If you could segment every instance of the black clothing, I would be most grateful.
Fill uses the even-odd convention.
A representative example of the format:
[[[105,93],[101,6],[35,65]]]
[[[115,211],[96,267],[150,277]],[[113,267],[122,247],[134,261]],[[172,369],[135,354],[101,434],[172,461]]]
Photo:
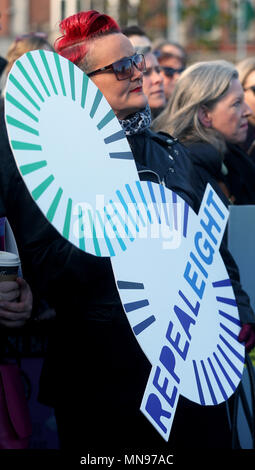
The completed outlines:
[[[242,148],[246,153],[251,161],[255,164],[255,127],[249,123],[248,124],[248,130],[246,140],[241,146]]]
[[[228,145],[229,150],[224,161],[224,163],[229,171],[227,175],[222,174],[222,164],[223,160],[222,156],[210,143],[200,142],[186,144],[190,152],[190,155],[196,171],[196,175],[195,186],[197,191],[197,195],[202,199],[207,183],[211,185],[226,206],[227,208],[230,202],[219,185],[219,182],[224,182],[231,192],[231,195],[235,196],[238,202],[242,201],[246,204],[253,203],[253,197],[251,181],[244,178],[245,173],[241,170],[244,168],[246,173],[245,163],[241,161],[242,155],[241,151],[233,145]],[[248,296],[241,286],[239,272],[238,268],[231,254],[227,248],[227,231],[225,231],[220,251],[230,278],[237,302],[241,322],[255,324],[255,316],[250,304],[250,301]],[[239,162],[239,181],[235,181]],[[253,167],[248,171],[254,171]]]
[[[227,147],[228,151],[226,153],[224,157],[224,162],[227,168],[228,172],[226,176],[226,183],[231,193],[234,197],[234,204],[239,205],[244,205],[255,204],[255,164],[239,146],[232,144],[228,144]]]
[[[159,180],[185,200],[194,210],[198,210],[198,201],[194,187],[195,177],[194,170],[190,161],[190,157],[185,147],[180,144],[177,139],[172,138],[170,135],[163,133],[155,133],[148,129],[141,133],[130,136],[127,138],[135,159],[138,170],[140,169],[140,165],[149,169],[158,174]]]

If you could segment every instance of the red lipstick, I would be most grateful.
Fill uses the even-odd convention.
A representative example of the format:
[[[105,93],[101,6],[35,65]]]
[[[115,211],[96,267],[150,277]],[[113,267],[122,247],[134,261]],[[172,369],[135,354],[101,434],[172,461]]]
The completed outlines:
[[[141,92],[142,90],[142,86],[140,86],[130,91],[131,92]]]

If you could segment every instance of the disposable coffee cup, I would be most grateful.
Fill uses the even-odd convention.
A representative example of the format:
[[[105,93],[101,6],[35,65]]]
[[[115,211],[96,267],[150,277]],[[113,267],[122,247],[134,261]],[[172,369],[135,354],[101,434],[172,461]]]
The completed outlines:
[[[18,275],[18,271],[20,266],[20,261],[19,256],[13,253],[2,251],[0,251],[0,282],[7,281],[15,281]]]

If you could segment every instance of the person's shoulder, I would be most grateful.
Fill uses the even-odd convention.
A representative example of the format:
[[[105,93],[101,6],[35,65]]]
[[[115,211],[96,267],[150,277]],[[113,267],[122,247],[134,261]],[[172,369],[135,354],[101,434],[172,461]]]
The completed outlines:
[[[213,154],[217,154],[218,152],[216,148],[211,144],[209,142],[203,141],[186,141],[185,144],[189,151],[194,153],[199,152],[208,152]]]
[[[228,169],[235,172],[240,176],[250,181],[254,188],[255,169],[255,165],[254,161],[239,145],[227,143],[227,151],[225,155],[225,159],[224,161]]]
[[[223,158],[223,154],[215,147],[211,143],[203,141],[196,142],[184,142],[191,156],[193,164],[197,166],[201,166],[206,168],[214,173],[220,171],[222,166]]]

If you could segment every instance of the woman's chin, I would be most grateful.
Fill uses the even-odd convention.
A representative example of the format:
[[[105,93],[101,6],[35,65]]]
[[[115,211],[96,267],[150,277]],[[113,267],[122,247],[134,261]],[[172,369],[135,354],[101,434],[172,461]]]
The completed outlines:
[[[142,96],[140,100],[136,100],[136,103],[133,104],[123,110],[120,110],[116,115],[118,119],[124,119],[129,116],[138,112],[142,111],[147,105],[148,104],[147,99],[143,100]]]

